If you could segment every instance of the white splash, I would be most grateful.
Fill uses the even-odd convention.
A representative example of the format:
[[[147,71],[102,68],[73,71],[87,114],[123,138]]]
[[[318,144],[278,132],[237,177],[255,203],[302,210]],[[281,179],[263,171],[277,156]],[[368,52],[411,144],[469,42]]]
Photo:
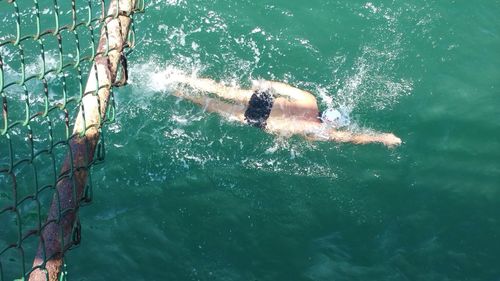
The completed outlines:
[[[195,67],[188,69],[182,69],[174,65],[167,65],[162,67],[154,61],[149,61],[145,63],[132,65],[130,72],[129,84],[146,92],[152,93],[165,92],[176,90],[180,82],[184,80],[189,76],[197,76],[199,68]]]
[[[364,9],[365,8],[369,10],[373,13],[378,13],[380,10],[380,8],[377,8],[373,3],[369,2],[368,2],[364,5]]]

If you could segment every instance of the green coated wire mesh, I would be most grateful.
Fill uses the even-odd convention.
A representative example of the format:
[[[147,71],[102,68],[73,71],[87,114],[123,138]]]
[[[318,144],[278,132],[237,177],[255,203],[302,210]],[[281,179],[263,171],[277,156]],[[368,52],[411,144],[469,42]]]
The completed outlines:
[[[76,137],[72,130],[75,123],[74,117],[82,108],[82,99],[85,95],[85,84],[95,59],[100,54],[97,48],[103,23],[111,16],[106,14],[107,1],[101,0],[0,0],[0,197],[0,281],[29,279],[42,230],[46,224],[49,209],[57,184],[70,173],[60,173],[61,167],[70,150],[70,140]],[[91,168],[104,160],[105,153],[103,129],[114,120],[115,105],[112,90],[106,113],[102,121],[95,156],[85,167],[71,167],[71,169],[86,169],[90,178]],[[89,204],[92,200],[92,182],[89,178],[82,197],[78,206]],[[144,0],[135,4],[132,14],[144,11]],[[78,218],[75,224],[72,246],[78,245]],[[129,40],[133,41],[134,28],[132,24]],[[61,214],[68,211],[60,209]],[[63,247],[64,252],[70,248]]]

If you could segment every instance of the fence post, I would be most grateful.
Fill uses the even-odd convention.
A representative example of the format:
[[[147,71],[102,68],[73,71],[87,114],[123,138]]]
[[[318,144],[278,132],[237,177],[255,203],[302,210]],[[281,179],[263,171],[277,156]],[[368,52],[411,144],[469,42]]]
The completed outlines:
[[[37,281],[48,280],[57,281],[62,269],[64,252],[73,244],[73,230],[79,207],[87,181],[89,165],[93,161],[102,123],[105,117],[111,89],[116,80],[118,67],[121,60],[123,48],[127,46],[127,40],[131,21],[130,17],[134,10],[136,0],[111,0],[107,15],[102,26],[97,53],[87,81],[79,112],[76,119],[72,137],[68,143],[68,152],[62,166],[59,178],[52,201],[47,220],[41,229],[39,246],[33,262],[33,270],[30,274],[29,280]]]

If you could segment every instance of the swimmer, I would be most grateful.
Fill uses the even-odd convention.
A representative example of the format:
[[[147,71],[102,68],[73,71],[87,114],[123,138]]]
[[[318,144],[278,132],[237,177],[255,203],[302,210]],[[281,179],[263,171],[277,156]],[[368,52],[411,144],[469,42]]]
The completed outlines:
[[[285,136],[300,135],[309,140],[320,141],[349,142],[357,144],[380,143],[388,147],[394,147],[401,144],[401,140],[392,133],[359,133],[341,129],[350,123],[348,117],[337,109],[328,109],[321,113],[319,111],[316,98],[310,93],[281,82],[269,81],[254,81],[253,89],[243,89],[236,87],[227,86],[210,79],[189,77],[180,75],[174,78],[180,87],[173,94],[178,97],[190,100],[210,112],[214,112],[229,118],[261,129],[273,134]],[[191,94],[185,94],[186,86],[196,91]]]

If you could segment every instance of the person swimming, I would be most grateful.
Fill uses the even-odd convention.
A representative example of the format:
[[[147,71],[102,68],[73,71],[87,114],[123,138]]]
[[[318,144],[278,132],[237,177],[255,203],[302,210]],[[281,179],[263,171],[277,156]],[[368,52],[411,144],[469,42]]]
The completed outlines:
[[[177,76],[175,82],[182,86],[173,93],[175,96],[189,100],[203,107],[208,111],[217,113],[221,115],[258,128],[270,133],[285,136],[300,135],[309,140],[320,141],[350,142],[356,144],[381,143],[388,147],[394,147],[401,144],[401,139],[390,133],[364,133],[352,132],[344,129],[350,122],[349,117],[340,110],[331,108],[320,113],[318,107],[316,98],[311,93],[281,82],[263,80],[259,81],[253,81],[253,89],[245,89],[227,86],[210,79],[184,76]],[[197,93],[185,94],[186,87],[192,88]]]

